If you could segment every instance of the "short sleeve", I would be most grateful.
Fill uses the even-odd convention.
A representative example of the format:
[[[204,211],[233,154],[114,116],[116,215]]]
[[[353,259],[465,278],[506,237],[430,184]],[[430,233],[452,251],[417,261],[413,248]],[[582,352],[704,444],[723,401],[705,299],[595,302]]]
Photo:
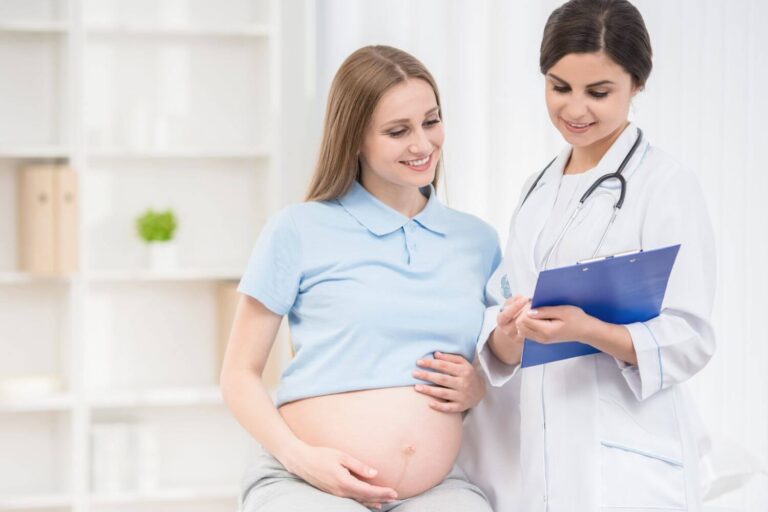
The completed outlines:
[[[301,251],[299,235],[289,209],[285,209],[270,218],[258,238],[238,287],[238,291],[257,299],[277,315],[287,315],[295,302],[301,279],[301,270],[300,259]]]

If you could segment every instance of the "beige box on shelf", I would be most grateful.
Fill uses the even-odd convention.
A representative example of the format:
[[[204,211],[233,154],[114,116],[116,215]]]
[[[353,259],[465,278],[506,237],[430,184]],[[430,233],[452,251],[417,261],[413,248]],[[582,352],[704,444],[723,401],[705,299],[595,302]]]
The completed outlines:
[[[69,274],[77,272],[79,256],[79,233],[78,224],[79,220],[78,209],[78,174],[71,169],[59,166],[54,173],[54,213],[55,227],[54,232],[56,253],[55,270],[56,274]]]
[[[54,210],[54,183],[53,176],[54,168],[50,165],[21,168],[18,174],[18,244],[19,266],[20,270],[37,274],[53,274],[55,267]]]
[[[19,269],[28,273],[44,275],[65,275],[78,271],[78,189],[77,174],[67,167],[48,165],[36,165],[20,168],[18,175],[18,219]]]
[[[222,282],[217,285],[218,305],[218,358],[217,371],[221,368],[236,310],[241,295],[237,290],[237,282]],[[292,351],[287,322],[283,321],[275,340],[262,375],[262,379],[268,390],[275,390],[278,386],[283,369],[292,356]],[[218,380],[218,371],[216,376]]]

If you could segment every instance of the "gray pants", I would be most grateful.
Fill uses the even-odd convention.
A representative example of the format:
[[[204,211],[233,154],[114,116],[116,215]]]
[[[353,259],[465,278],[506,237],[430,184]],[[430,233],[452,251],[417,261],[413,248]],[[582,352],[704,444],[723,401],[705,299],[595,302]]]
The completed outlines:
[[[247,470],[243,480],[243,512],[369,512],[368,508],[354,500],[335,496],[317,489],[289,472],[273,457],[262,449],[251,466]],[[464,473],[455,465],[451,472],[441,483],[419,495],[406,499],[382,505],[382,512],[493,512],[481,490],[467,480]]]

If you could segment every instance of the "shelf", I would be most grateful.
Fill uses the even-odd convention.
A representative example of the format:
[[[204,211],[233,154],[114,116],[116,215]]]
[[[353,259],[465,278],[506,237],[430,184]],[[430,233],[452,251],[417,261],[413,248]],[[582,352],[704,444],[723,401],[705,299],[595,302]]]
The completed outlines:
[[[65,394],[57,394],[45,397],[25,398],[6,398],[0,397],[0,413],[15,413],[38,412],[63,411],[70,409],[73,404],[73,399],[71,395]]]
[[[30,274],[23,272],[14,271],[12,272],[0,272],[0,285],[5,284],[16,284],[39,283],[54,283],[56,284],[67,283],[72,280],[72,276],[50,276]]]
[[[159,272],[148,270],[126,270],[104,271],[92,271],[84,274],[85,279],[92,282],[102,282],[106,283],[115,282],[119,283],[124,282],[164,282],[187,281],[206,281],[239,280],[243,273],[243,269],[180,269],[175,271]]]
[[[156,502],[192,501],[199,500],[222,499],[229,499],[236,500],[240,491],[239,487],[235,486],[219,486],[207,488],[184,488],[149,491],[142,491],[100,494],[92,494],[90,500],[91,505],[117,505]]]
[[[14,414],[0,416],[0,473],[2,477],[2,491],[0,491],[0,510],[22,510],[62,508],[68,508],[72,503],[70,487],[71,483],[67,463],[72,453],[72,416],[66,412],[50,412],[42,415]]]
[[[71,507],[73,501],[71,496],[63,494],[52,494],[50,495],[41,495],[0,497],[0,510],[29,510],[59,508],[66,508]]]
[[[141,36],[166,37],[182,36],[187,37],[236,37],[257,38],[268,37],[271,33],[270,28],[263,26],[223,27],[186,25],[166,26],[155,26],[92,24],[86,27],[86,32],[91,35]]]
[[[68,26],[66,22],[38,22],[16,21],[11,21],[9,22],[0,22],[0,33],[34,33],[49,34],[64,33],[68,31]]]
[[[89,405],[95,409],[119,409],[153,407],[196,406],[222,405],[223,401],[219,387],[212,386],[199,388],[175,388],[132,391],[117,391],[95,395],[88,399]]]
[[[36,147],[32,147],[0,148],[0,158],[11,159],[36,159],[40,158],[51,159],[65,159],[69,158],[69,150],[63,146],[42,146]]]
[[[263,159],[271,157],[269,151],[264,150],[244,149],[242,150],[222,149],[152,149],[138,150],[115,148],[103,148],[90,150],[88,156],[92,158],[129,159]]]
[[[254,240],[268,215],[282,200],[283,188],[275,167],[283,149],[280,140],[283,36],[279,37],[280,0],[167,0],[0,0],[0,67],[12,71],[0,85],[0,108],[6,115],[0,129],[0,354],[0,512],[162,511],[221,512],[237,508],[238,482],[255,442],[226,408],[217,382],[230,314],[223,319],[221,295],[238,296],[232,289],[241,278]],[[32,164],[75,166],[81,180],[77,193],[80,270],[68,275],[39,275],[20,270],[18,238],[23,203],[18,200],[19,168]],[[136,237],[135,218],[149,208],[173,208],[181,223],[176,239],[182,260],[169,271],[150,271],[146,246]],[[115,488],[94,478],[94,461],[100,460],[92,442],[112,427],[131,440],[123,444],[129,477],[110,480],[134,484]],[[60,383],[45,388],[43,377],[51,375]],[[107,450],[106,459],[119,459]]]

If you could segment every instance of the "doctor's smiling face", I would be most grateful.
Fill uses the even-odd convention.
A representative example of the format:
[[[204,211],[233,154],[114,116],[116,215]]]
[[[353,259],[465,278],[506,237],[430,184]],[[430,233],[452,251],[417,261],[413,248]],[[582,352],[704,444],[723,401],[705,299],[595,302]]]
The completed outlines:
[[[595,146],[610,145],[625,127],[628,121],[628,114],[632,98],[640,89],[634,82],[630,74],[603,52],[569,53],[558,60],[546,73],[546,103],[551,121],[569,143],[575,147],[585,149]]]
[[[360,151],[361,173],[361,183],[375,196],[411,195],[418,192],[418,188],[429,185],[434,179],[444,139],[444,132],[440,116],[440,110],[435,93],[429,83],[420,79],[408,79],[393,86],[383,94],[377,104],[365,133]]]

